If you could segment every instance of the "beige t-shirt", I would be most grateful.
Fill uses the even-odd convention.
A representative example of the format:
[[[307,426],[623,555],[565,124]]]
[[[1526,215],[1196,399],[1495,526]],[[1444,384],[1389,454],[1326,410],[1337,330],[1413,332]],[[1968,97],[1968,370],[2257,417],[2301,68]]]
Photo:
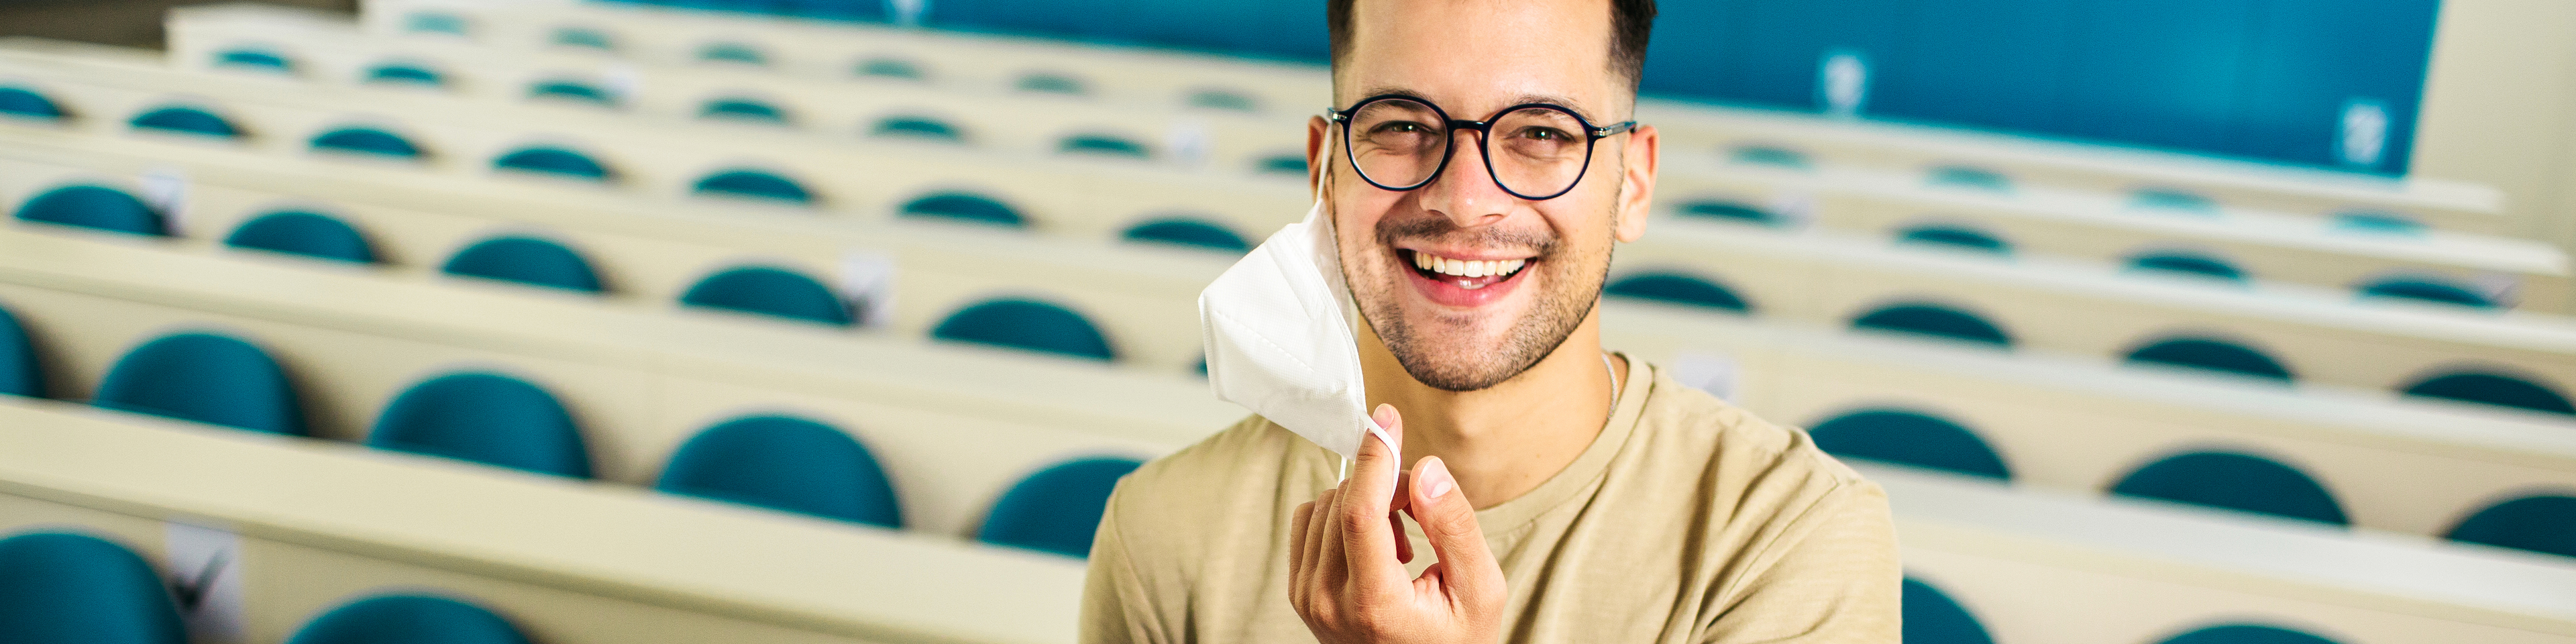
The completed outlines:
[[[1775,426],[1632,359],[1619,403],[1599,436],[1571,465],[1523,496],[1476,513],[1510,588],[1503,642],[1748,643],[1898,642],[1901,571],[1884,491],[1822,452],[1799,430]],[[1196,445],[1148,464],[1124,479],[1108,504],[1093,547],[1082,615],[1082,642],[1313,642],[1285,595],[1292,510],[1337,484],[1338,456],[1256,416]],[[1434,559],[1421,531],[1408,520],[1416,575]]]

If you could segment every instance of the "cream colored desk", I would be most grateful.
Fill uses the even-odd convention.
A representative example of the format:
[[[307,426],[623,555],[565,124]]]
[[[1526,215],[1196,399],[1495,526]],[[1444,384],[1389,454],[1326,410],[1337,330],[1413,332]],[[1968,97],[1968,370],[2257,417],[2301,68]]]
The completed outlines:
[[[44,401],[0,397],[0,534],[68,525],[117,538],[159,561],[164,555],[164,521],[217,527],[239,535],[247,644],[275,644],[327,608],[365,594],[426,589],[462,595],[503,613],[534,640],[556,644],[741,642],[1036,643],[1073,641],[1084,568],[1077,560],[663,495],[633,487],[566,480],[332,442],[270,436]]]
[[[1925,223],[1972,226],[1999,235],[2023,250],[2118,264],[2141,252],[2183,250],[2215,254],[2264,279],[2342,288],[2397,274],[2430,274],[2469,284],[2495,283],[2501,300],[2541,311],[2564,311],[2569,293],[2567,260],[2558,249],[2530,241],[2442,231],[2406,236],[2344,232],[2326,217],[2238,207],[2208,216],[2137,210],[2120,190],[2071,189],[2042,182],[2004,196],[1926,186],[1918,169],[1893,170],[1860,164],[1829,164],[1801,172],[1722,162],[1723,151],[1679,147],[1667,157],[1662,186],[1666,203],[1713,200],[1769,207],[1794,220],[1861,235],[1890,235],[1903,226]],[[226,75],[253,86],[287,81],[268,71],[238,71],[213,63],[224,53],[243,48],[278,53],[313,69],[295,75],[306,82],[357,81],[376,63],[427,57],[455,70],[459,94],[507,105],[525,104],[524,88],[534,82],[568,74],[598,77],[596,68],[624,64],[592,54],[483,48],[436,41],[401,44],[363,36],[331,19],[266,6],[244,5],[182,10],[173,16],[171,66]],[[844,78],[791,78],[697,65],[638,67],[633,110],[722,138],[730,133],[689,119],[696,105],[731,84],[781,83],[757,93],[815,105],[820,112],[851,105],[874,110],[892,98],[883,90]],[[1172,120],[1148,111],[1124,119],[1195,130],[1216,143],[1219,170],[1242,170],[1283,152],[1302,151],[1303,118]],[[1067,131],[1065,107],[1029,103],[1025,96],[952,94],[943,108],[986,124],[1049,124],[1017,135],[1021,154],[1041,153]],[[377,102],[418,102],[417,92],[379,92]],[[192,82],[162,78],[143,85],[159,87]]]

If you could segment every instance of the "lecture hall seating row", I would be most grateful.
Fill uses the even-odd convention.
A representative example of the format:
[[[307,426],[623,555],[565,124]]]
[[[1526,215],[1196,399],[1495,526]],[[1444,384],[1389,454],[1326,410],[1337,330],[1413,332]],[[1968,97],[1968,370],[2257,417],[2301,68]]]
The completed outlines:
[[[1673,147],[1665,175],[1670,199],[1716,215],[1753,218],[1779,227],[1805,225],[1939,242],[1961,237],[2004,250],[2022,249],[2098,259],[2172,265],[2177,255],[2219,265],[2231,277],[2253,276],[2326,286],[2360,288],[2396,277],[2426,280],[2455,288],[2461,301],[2559,311],[2565,301],[2567,262],[2555,248],[2519,240],[2413,229],[2383,216],[2329,219],[2216,208],[2213,203],[2169,190],[2148,190],[2136,198],[2015,184],[2003,176],[1966,166],[1939,166],[1924,177],[1814,164],[1805,155],[1775,142],[1723,151]],[[648,80],[675,73],[676,81],[641,80],[635,97],[580,78],[598,73],[565,71],[616,65],[593,57],[538,53],[513,56],[469,47],[425,57],[357,35],[308,15],[254,6],[182,11],[173,21],[173,66],[255,77],[293,73],[382,88],[373,71],[391,65],[442,67],[422,60],[443,60],[463,92],[491,102],[557,104],[567,83],[589,88],[576,93],[613,106],[628,101],[675,104],[650,110],[664,121],[740,108],[741,93],[710,88],[710,78],[757,82],[768,77],[743,71],[653,68]],[[1183,117],[1167,141],[1205,137],[1238,152],[1218,154],[1220,169],[1279,169],[1300,177],[1303,124],[1292,120],[1209,128],[1204,117]],[[1125,151],[1140,157],[1164,158],[1144,136],[1107,142],[1090,133],[1025,136],[1023,147]],[[986,130],[986,124],[1051,120],[1056,109],[1023,109],[1017,118],[984,117],[991,99],[958,97],[974,107],[942,109],[942,113],[980,116],[942,129]],[[877,86],[844,81],[754,92],[782,97],[832,90],[878,92]],[[854,101],[820,97],[802,101],[781,97],[792,113]],[[825,121],[878,134],[895,128],[863,125],[873,117],[846,116]],[[879,124],[950,120],[911,111],[887,117]],[[471,70],[517,70],[512,80],[494,80]],[[1259,140],[1225,146],[1240,136]],[[1195,136],[1176,129],[1207,129]]]
[[[710,42],[739,45],[813,76],[844,77],[849,63],[899,53],[936,72],[932,80],[987,94],[1006,92],[1034,71],[1099,86],[1105,100],[1183,105],[1210,87],[1251,97],[1257,108],[1301,117],[1331,101],[1322,69],[1218,56],[859,24],[772,19],[609,3],[454,0],[371,0],[361,5],[360,20],[370,34],[437,40],[468,40],[517,51],[556,50],[669,65],[697,62]],[[2500,192],[2486,186],[2423,178],[2396,180],[2084,145],[2042,143],[1950,129],[1875,124],[1648,98],[1639,105],[1640,118],[1669,129],[1678,149],[1732,149],[1790,144],[1833,163],[1912,173],[1960,164],[2001,174],[2022,183],[2104,193],[2180,189],[2232,207],[2326,215],[2342,212],[2379,212],[2432,227],[2497,235],[2506,229]]]

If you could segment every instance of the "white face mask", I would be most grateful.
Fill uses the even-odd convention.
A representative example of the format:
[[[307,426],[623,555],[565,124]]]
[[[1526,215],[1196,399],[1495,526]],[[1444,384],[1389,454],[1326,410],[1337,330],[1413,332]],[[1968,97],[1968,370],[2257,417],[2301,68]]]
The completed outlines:
[[[1301,223],[1285,226],[1206,287],[1199,299],[1209,380],[1217,397],[1242,406],[1348,459],[1356,457],[1364,436],[1374,434],[1393,451],[1401,451],[1369,417],[1362,372],[1350,318],[1351,300],[1339,263],[1332,223],[1319,202]]]

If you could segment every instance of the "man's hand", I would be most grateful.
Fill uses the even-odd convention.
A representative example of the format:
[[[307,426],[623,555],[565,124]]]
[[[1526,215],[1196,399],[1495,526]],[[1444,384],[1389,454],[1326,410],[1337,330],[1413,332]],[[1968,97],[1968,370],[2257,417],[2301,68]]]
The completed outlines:
[[[1364,437],[1353,473],[1342,485],[1295,509],[1292,526],[1290,603],[1318,640],[1326,644],[1365,643],[1491,643],[1498,639],[1507,590],[1499,566],[1487,548],[1472,507],[1437,457],[1424,457],[1407,478],[1397,467],[1390,446]],[[1407,579],[1405,566],[1414,555],[1396,513],[1409,512],[1422,527],[1439,560],[1417,578]],[[1379,405],[1372,418],[1399,443],[1403,433],[1401,417],[1392,406]]]

